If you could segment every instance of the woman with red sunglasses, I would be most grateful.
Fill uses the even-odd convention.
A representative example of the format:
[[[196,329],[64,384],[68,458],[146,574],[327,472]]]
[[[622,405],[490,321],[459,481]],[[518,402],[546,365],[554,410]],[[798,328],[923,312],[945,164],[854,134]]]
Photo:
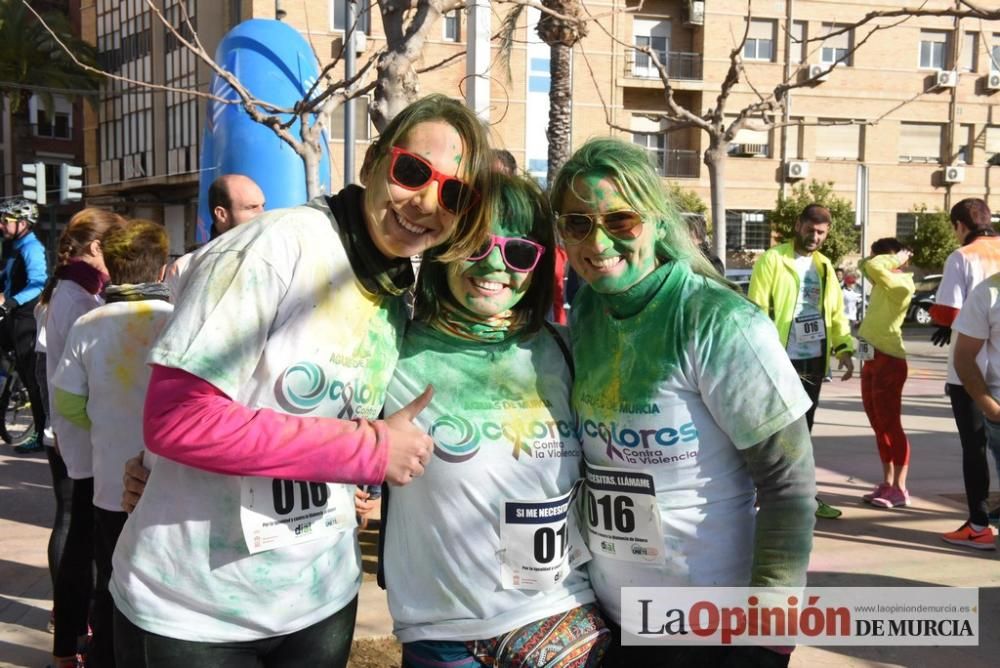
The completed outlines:
[[[403,296],[414,280],[409,257],[447,243],[451,257],[477,249],[488,235],[487,220],[477,202],[489,200],[490,151],[482,122],[460,102],[433,95],[409,106],[391,121],[372,149],[361,176],[366,188],[350,186],[332,197],[321,197],[299,207],[269,212],[213,241],[193,259],[176,312],[151,352],[153,367],[144,414],[145,444],[159,457],[114,553],[112,591],[117,609],[115,640],[119,666],[347,665],[361,576],[354,507],[355,484],[407,484],[420,475],[431,454],[431,440],[412,420],[429,398],[429,391],[384,420],[378,420],[407,317]]]
[[[572,156],[557,175],[550,194],[570,263],[587,284],[574,299],[571,328],[576,377],[572,394],[585,456],[584,502],[589,547],[594,559],[587,565],[596,596],[616,635],[607,657],[608,666],[787,666],[788,654],[756,647],[670,646],[670,636],[644,636],[663,644],[650,646],[623,645],[620,638],[665,626],[677,630],[675,619],[653,603],[648,627],[643,627],[643,596],[623,595],[623,587],[693,587],[803,586],[811,546],[815,488],[811,443],[803,417],[810,404],[767,316],[723,280],[702,255],[672,204],[644,149],[619,140],[601,139],[589,141]]]
[[[570,406],[571,366],[564,331],[544,322],[553,290],[554,232],[545,199],[532,181],[499,175],[490,240],[465,259],[442,263],[435,251],[426,255],[418,284],[415,319],[407,332],[386,402],[387,412],[409,404],[433,381],[436,395],[414,423],[432,434],[435,452],[424,476],[406,487],[392,488],[387,499],[382,567],[396,634],[403,644],[403,667],[420,668],[445,665],[515,667],[580,668],[599,665],[609,634],[593,603],[594,595],[585,572],[576,568],[586,559],[572,509],[582,456]]]

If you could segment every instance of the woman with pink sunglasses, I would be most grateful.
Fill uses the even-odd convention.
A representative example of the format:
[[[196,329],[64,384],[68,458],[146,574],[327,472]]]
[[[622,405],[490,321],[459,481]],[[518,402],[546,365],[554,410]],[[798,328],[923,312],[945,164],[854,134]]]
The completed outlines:
[[[434,438],[434,454],[423,477],[404,487],[393,487],[387,498],[382,566],[395,633],[403,645],[403,667],[419,668],[445,665],[515,667],[580,668],[599,665],[609,634],[595,607],[587,573],[576,568],[587,559],[572,510],[583,457],[570,406],[571,366],[564,330],[544,321],[551,302],[555,242],[551,217],[543,195],[531,181],[499,175],[490,241],[464,259],[443,263],[434,251],[425,255],[417,290],[415,319],[407,331],[397,367],[387,393],[387,413],[409,404],[433,381],[436,395],[414,422]]]
[[[392,120],[371,151],[361,174],[366,187],[350,186],[332,197],[321,197],[299,207],[269,212],[206,245],[192,260],[174,316],[151,351],[153,368],[144,413],[145,444],[159,458],[114,553],[112,589],[116,607],[115,638],[119,666],[347,665],[361,576],[354,507],[355,484],[406,484],[422,474],[431,452],[430,437],[412,422],[431,394],[427,391],[385,420],[378,420],[407,317],[403,297],[414,281],[409,257],[449,242],[445,259],[467,256],[487,238],[487,219],[477,202],[490,199],[490,150],[482,122],[460,102],[433,95],[409,106]]]

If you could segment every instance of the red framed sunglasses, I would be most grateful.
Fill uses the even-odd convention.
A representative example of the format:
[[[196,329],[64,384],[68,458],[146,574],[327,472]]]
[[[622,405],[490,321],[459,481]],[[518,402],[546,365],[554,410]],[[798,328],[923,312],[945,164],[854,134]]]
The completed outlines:
[[[531,272],[536,266],[545,252],[544,246],[528,239],[517,237],[512,238],[495,235],[490,235],[490,239],[477,251],[471,256],[466,259],[472,263],[486,258],[492,251],[494,247],[499,247],[504,263],[510,270],[521,273]]]
[[[455,177],[445,175],[435,169],[425,159],[402,148],[394,146],[389,149],[392,157],[389,172],[389,179],[395,184],[405,189],[414,191],[424,189],[432,180],[438,184],[438,203],[447,211],[456,215],[463,214],[479,200],[479,193],[470,185],[464,181]]]

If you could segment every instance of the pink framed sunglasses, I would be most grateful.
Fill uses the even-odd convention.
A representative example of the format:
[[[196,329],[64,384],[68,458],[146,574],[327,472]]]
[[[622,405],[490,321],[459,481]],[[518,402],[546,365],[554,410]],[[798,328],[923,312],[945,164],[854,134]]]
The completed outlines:
[[[477,251],[466,260],[473,262],[479,261],[487,257],[492,251],[495,246],[500,248],[502,258],[506,267],[513,271],[521,273],[531,272],[537,265],[546,250],[544,246],[528,239],[517,237],[505,237],[497,235],[490,235],[490,239]]]
[[[478,201],[479,195],[476,189],[461,179],[443,174],[432,167],[430,163],[423,158],[399,147],[393,146],[390,151],[392,157],[388,176],[393,183],[407,190],[423,190],[432,180],[438,183],[438,201],[442,208],[455,215],[462,215]]]

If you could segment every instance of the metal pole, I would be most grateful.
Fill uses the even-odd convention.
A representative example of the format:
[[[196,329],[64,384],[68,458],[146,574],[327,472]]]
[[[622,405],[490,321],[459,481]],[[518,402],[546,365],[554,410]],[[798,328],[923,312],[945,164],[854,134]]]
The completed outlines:
[[[352,97],[348,96],[343,105],[344,117],[344,183],[345,187],[353,182],[355,174],[355,101]],[[358,25],[356,0],[347,0],[346,5],[344,47],[345,51],[345,77],[348,81],[356,75],[356,62],[355,35]]]
[[[785,92],[783,103],[782,118],[783,125],[780,130],[781,153],[781,161],[779,179],[779,197],[784,200],[786,192],[787,180],[786,176],[789,156],[788,145],[788,124],[790,120],[791,88]],[[784,48],[784,79],[787,83],[791,77],[791,56],[790,52],[792,43],[793,15],[793,0],[786,0],[786,14]]]
[[[947,158],[945,169],[952,164],[955,154],[955,142],[957,118],[957,105],[958,85],[950,89],[949,112],[949,120],[947,128]],[[954,20],[954,30],[952,34],[952,39],[950,59],[950,64],[957,76],[959,71],[960,43],[962,35],[960,20],[957,16]],[[952,201],[952,190],[953,184],[945,182],[945,200],[944,207],[946,211],[951,209]],[[961,2],[956,0],[955,7],[961,9]]]
[[[490,0],[471,0],[468,4],[467,57],[467,73],[466,100],[467,104],[483,121],[489,121],[490,113],[490,55],[491,21],[492,17]]]

